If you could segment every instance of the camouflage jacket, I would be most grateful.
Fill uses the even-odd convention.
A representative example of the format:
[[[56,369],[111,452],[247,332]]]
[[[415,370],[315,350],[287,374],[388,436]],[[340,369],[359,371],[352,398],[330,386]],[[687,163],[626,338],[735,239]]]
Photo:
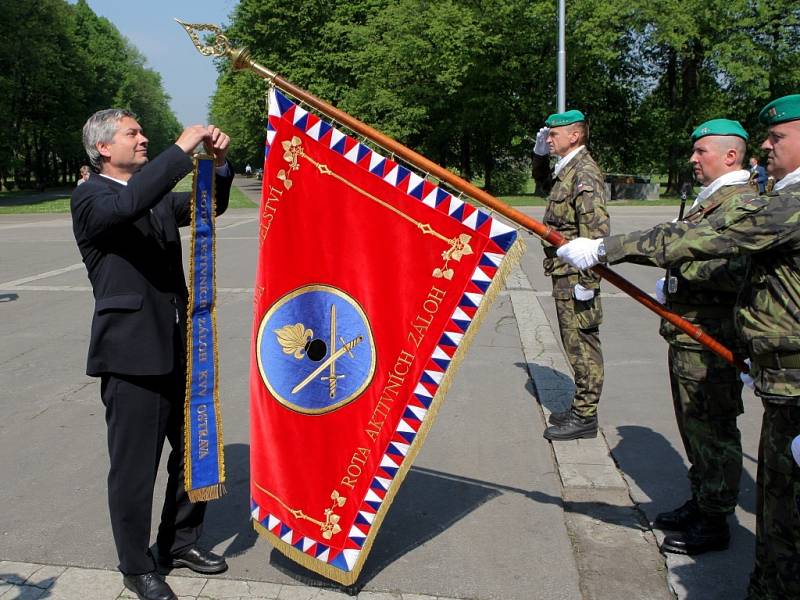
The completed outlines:
[[[665,285],[668,308],[699,327],[725,345],[741,352],[734,329],[734,307],[738,293],[744,283],[748,259],[745,255],[738,257],[686,262],[669,270],[669,276],[674,277],[675,291],[670,293]],[[733,209],[740,194],[753,191],[750,186],[744,184],[721,187],[688,213],[683,220],[688,223],[706,223],[713,214],[719,215]],[[661,320],[660,333],[670,344],[699,351],[704,346],[666,320]]]
[[[549,195],[543,222],[560,233],[568,240],[578,237],[599,238],[608,235],[610,231],[610,221],[606,206],[607,198],[602,172],[585,148],[578,152],[555,178],[549,168],[549,159],[534,154],[533,171],[536,181]],[[545,257],[543,263],[546,276],[561,276],[579,273],[579,284],[589,288],[599,288],[600,277],[591,271],[580,271],[561,261],[556,256],[555,247],[543,242]]]
[[[800,184],[794,184],[780,191],[758,196],[752,193],[741,193],[730,210],[714,213],[701,223],[665,223],[646,231],[608,237],[605,241],[606,258],[609,263],[626,262],[672,266],[691,260],[702,260],[725,257],[750,256],[745,285],[739,293],[735,309],[735,324],[737,332],[753,362],[751,373],[755,380],[757,393],[769,402],[800,405],[800,368],[792,366],[781,368],[767,364],[781,358],[796,361],[800,358]]]

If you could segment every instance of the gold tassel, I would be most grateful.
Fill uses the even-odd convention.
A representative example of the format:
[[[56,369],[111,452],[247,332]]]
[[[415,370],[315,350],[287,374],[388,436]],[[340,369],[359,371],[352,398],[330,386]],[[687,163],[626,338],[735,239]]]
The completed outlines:
[[[220,498],[227,493],[227,492],[224,482],[216,484],[202,488],[195,489],[187,491],[189,498],[191,502],[210,501]]]

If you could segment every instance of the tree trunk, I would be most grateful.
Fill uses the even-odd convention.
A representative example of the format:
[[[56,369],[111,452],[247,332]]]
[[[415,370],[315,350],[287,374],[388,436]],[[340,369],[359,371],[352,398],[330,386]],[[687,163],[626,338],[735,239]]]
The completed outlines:
[[[671,48],[668,51],[667,78],[667,83],[669,106],[672,110],[672,129],[675,130],[675,114],[678,94],[677,85],[677,58],[675,50]],[[670,141],[667,150],[667,163],[668,175],[665,193],[668,194],[673,193],[677,188],[677,181],[676,158],[678,153],[678,149],[674,141]]]
[[[460,148],[460,170],[462,178],[468,181],[472,181],[471,151],[470,140],[469,134],[462,132]]]

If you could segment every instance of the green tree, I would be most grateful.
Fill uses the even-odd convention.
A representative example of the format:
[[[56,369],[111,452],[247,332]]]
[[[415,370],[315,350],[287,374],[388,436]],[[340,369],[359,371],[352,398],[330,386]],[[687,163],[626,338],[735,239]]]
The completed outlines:
[[[162,87],[160,76],[144,66],[142,55],[126,41],[109,21],[95,15],[84,0],[73,5],[63,0],[40,0],[36,2],[16,2],[12,0],[0,0],[0,9],[7,23],[14,24],[6,31],[6,42],[0,51],[0,83],[4,92],[0,97],[0,180],[7,181],[13,175],[17,186],[28,186],[35,182],[39,188],[52,183],[74,181],[80,165],[86,161],[81,142],[81,129],[87,117],[98,109],[121,105],[137,112],[153,138],[151,145],[155,153],[172,141],[180,130]]]

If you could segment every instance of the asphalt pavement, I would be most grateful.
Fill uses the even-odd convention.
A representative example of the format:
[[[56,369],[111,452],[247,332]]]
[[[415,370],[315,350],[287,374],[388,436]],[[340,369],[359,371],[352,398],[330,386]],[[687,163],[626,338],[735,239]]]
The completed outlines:
[[[666,368],[666,345],[657,334],[658,320],[637,303],[608,285],[604,287],[605,322],[601,331],[606,361],[606,382],[599,413],[603,435],[594,440],[551,444],[542,438],[545,414],[569,401],[572,379],[557,340],[554,307],[542,272],[539,242],[527,235],[529,249],[481,327],[426,442],[384,522],[357,585],[344,590],[293,565],[253,532],[248,515],[248,372],[258,212],[255,208],[231,210],[218,220],[218,318],[222,404],[229,494],[209,506],[203,543],[228,558],[230,571],[214,579],[184,577],[173,579],[184,598],[330,598],[357,595],[365,600],[493,599],[668,598],[714,599],[743,597],[753,555],[755,458],[761,407],[748,392],[740,425],[746,457],[739,508],[732,522],[732,549],[693,558],[661,555],[648,522],[659,512],[681,504],[688,493],[685,459],[672,412]],[[123,598],[107,513],[105,423],[98,382],[84,374],[92,304],[89,284],[73,239],[69,215],[0,215],[0,409],[0,456],[0,598]],[[611,207],[612,227],[617,233],[673,218],[671,207]],[[655,269],[627,266],[617,270],[648,291],[660,273]],[[238,182],[244,192],[257,195],[256,180]],[[79,590],[96,584],[99,591],[83,596]],[[540,208],[526,211],[540,219]]]

